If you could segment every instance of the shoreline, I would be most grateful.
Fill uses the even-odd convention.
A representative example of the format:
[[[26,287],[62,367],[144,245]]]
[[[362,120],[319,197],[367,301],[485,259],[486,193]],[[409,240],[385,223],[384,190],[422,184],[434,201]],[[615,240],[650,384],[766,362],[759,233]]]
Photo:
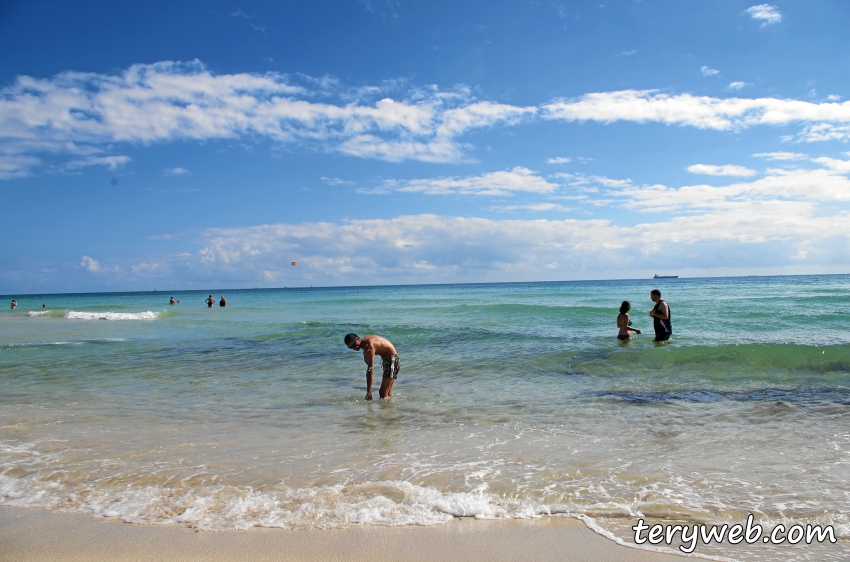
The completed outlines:
[[[204,532],[177,525],[142,525],[95,517],[85,513],[57,513],[35,508],[0,507],[0,560],[22,562],[94,562],[179,561],[184,562],[301,561],[305,562],[360,561],[380,562],[402,560],[406,562],[467,561],[510,562],[521,559],[597,562],[677,562],[686,557],[623,546],[595,533],[579,520],[568,517],[548,517],[530,520],[479,520],[460,517],[441,525],[384,527],[369,525],[349,528],[307,531],[257,527],[235,531]]]

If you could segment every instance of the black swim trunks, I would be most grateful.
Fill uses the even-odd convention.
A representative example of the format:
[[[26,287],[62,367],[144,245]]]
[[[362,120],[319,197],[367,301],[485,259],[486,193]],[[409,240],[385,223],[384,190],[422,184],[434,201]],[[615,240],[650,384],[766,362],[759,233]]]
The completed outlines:
[[[388,378],[397,379],[400,368],[400,359],[398,355],[390,355],[382,358],[383,374],[384,379]]]

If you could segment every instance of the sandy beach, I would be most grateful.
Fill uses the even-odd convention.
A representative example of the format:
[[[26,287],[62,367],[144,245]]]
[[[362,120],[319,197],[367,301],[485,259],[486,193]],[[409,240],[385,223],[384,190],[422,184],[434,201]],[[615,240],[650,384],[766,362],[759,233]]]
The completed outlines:
[[[74,561],[98,562],[167,561],[302,561],[428,561],[513,561],[522,559],[597,562],[672,562],[684,558],[620,546],[592,532],[582,522],[566,517],[504,521],[456,519],[442,525],[389,527],[369,526],[336,530],[304,531],[258,528],[243,531],[201,532],[175,525],[141,525],[71,513],[54,513],[34,509],[2,507],[0,511],[0,560],[21,562]]]

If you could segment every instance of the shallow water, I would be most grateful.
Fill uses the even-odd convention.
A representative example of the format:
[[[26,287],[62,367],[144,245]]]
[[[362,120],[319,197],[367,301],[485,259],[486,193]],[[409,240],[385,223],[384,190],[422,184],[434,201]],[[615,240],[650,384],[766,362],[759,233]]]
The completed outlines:
[[[651,521],[723,523],[743,520],[749,512],[768,528],[777,522],[834,525],[840,544],[746,548],[742,545],[701,545],[696,552],[736,559],[847,560],[850,526],[850,277],[844,276],[227,291],[228,308],[206,308],[202,292],[173,293],[183,304],[168,307],[168,293],[17,296],[19,309],[0,311],[0,504],[83,511],[146,523],[179,522],[209,530],[265,526],[325,528],[371,523],[387,525],[440,523],[455,516],[532,517],[555,512],[579,516],[599,531],[629,542],[638,516]],[[362,356],[346,349],[341,338],[348,332],[384,334],[397,346],[403,363],[392,400],[366,403]],[[652,343],[648,290],[657,286],[672,306],[674,337],[664,344]],[[615,315],[621,300],[631,299],[633,324],[645,332],[626,344],[616,341]]]

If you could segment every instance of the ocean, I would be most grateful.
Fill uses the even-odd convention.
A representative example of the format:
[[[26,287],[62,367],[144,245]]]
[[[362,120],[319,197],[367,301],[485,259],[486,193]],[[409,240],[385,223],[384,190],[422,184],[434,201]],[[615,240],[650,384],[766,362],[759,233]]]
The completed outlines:
[[[454,517],[531,518],[553,514],[577,517],[607,537],[630,545],[637,518],[653,523],[741,523],[750,513],[767,528],[777,523],[833,525],[839,544],[757,545],[701,544],[695,553],[735,560],[848,560],[850,547],[850,276],[804,276],[242,290],[214,291],[227,297],[228,307],[206,308],[207,291],[5,296],[0,314],[0,504],[82,512],[146,524],[183,524],[210,531],[264,527],[323,529],[363,525],[438,525]],[[380,334],[393,342],[402,358],[392,400],[365,402],[365,363],[342,343],[345,333]],[[666,343],[653,342],[649,292],[655,287],[671,305],[674,336]],[[633,326],[644,332],[628,342],[617,341],[616,317],[621,300],[631,300]],[[378,364],[374,392],[381,386]]]

